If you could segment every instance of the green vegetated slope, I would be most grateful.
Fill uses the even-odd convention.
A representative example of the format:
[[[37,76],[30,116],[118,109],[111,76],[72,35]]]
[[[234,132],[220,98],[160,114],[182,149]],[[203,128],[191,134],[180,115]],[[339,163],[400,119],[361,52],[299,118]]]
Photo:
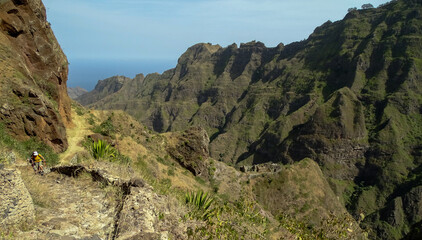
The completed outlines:
[[[250,176],[209,157],[208,150],[209,138],[207,132],[197,126],[186,131],[160,134],[153,133],[125,113],[89,112],[73,103],[73,113],[71,117],[71,105],[66,92],[67,60],[56,40],[46,19],[45,8],[40,0],[0,0],[0,119],[0,187],[1,209],[5,210],[0,223],[0,239],[57,239],[62,238],[159,239],[294,239],[303,235],[315,236],[315,233],[297,232],[306,229],[306,225],[296,225],[296,218],[283,219],[283,224],[257,202],[250,183]],[[139,75],[134,81],[120,77],[115,78],[115,85],[105,84],[107,91],[99,85],[101,91],[99,99],[121,89],[125,93],[119,101],[134,95],[142,84],[143,76]],[[48,173],[43,176],[35,175],[26,159],[33,150],[39,151],[47,159]],[[24,191],[28,201],[24,203],[15,196]],[[99,139],[106,140],[106,144],[91,142]],[[328,196],[333,197],[332,191],[326,187]],[[301,202],[306,205],[308,197],[303,197]],[[310,194],[309,200],[314,199],[314,195]],[[25,211],[27,215],[18,214]]]
[[[74,124],[88,126],[97,134],[91,135],[81,143],[88,148],[80,150],[72,160],[76,168],[98,169],[123,179],[141,179],[151,185],[156,193],[174,203],[175,198],[186,197],[186,206],[195,205],[197,209],[179,209],[179,213],[184,211],[184,217],[178,216],[176,225],[189,225],[186,234],[194,239],[288,239],[365,239],[365,234],[336,196],[316,162],[308,158],[296,163],[283,166],[277,165],[259,165],[260,170],[241,172],[232,167],[209,157],[209,137],[204,129],[197,127],[192,127],[185,131],[171,132],[159,134],[153,132],[122,111],[109,111],[87,110],[75,104]],[[213,202],[209,208],[205,197],[200,200],[198,189]],[[200,221],[200,225],[191,224],[188,219],[196,219]],[[92,140],[104,138],[104,142],[92,142]],[[69,131],[72,135],[85,133]],[[69,142],[73,143],[74,135]],[[175,235],[171,231],[169,236]],[[161,222],[160,217],[157,222]]]
[[[215,159],[239,166],[271,162],[289,164],[307,157],[317,162],[332,189],[349,212],[357,218],[361,212],[368,217],[360,225],[365,229],[370,229],[371,238],[388,239],[400,239],[410,232],[416,233],[422,219],[421,191],[422,107],[421,85],[422,73],[422,3],[418,1],[394,1],[379,8],[351,11],[342,21],[326,23],[316,29],[307,40],[267,49],[261,42],[251,42],[238,46],[234,44],[225,48],[209,44],[198,44],[188,49],[180,58],[176,67],[163,73],[126,79],[121,86],[97,101],[84,101],[87,106],[102,109],[124,109],[141,122],[158,132],[183,130],[191,126],[200,126],[207,130],[211,140],[210,147],[211,156]],[[105,80],[112,84],[114,79]]]

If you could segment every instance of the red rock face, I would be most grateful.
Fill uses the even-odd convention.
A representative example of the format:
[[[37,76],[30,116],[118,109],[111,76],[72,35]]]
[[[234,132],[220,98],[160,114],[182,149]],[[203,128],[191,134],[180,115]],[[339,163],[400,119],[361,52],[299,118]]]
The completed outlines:
[[[71,124],[70,100],[67,94],[67,88],[66,84],[68,72],[68,64],[67,59],[59,45],[46,19],[46,12],[41,0],[2,0],[0,6],[0,119],[14,136],[23,140],[33,136],[43,141],[58,151],[64,151],[67,147],[67,143],[65,126]]]

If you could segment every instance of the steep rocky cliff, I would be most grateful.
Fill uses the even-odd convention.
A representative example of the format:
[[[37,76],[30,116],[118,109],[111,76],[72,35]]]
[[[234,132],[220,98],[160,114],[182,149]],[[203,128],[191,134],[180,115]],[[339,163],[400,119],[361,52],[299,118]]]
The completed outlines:
[[[100,80],[92,91],[88,94],[83,94],[75,99],[79,102],[84,105],[87,105],[96,102],[101,99],[113,94],[113,93],[118,92],[122,88],[124,84],[130,81],[131,81],[131,79],[123,76],[116,76],[101,80]],[[140,74],[141,78],[143,78],[142,74],[141,76]]]
[[[67,146],[65,125],[71,124],[70,111],[70,100],[67,94],[66,84],[68,71],[68,62],[57,41],[46,19],[46,9],[40,0],[1,0],[0,5],[0,67],[1,71],[0,80],[0,120],[8,128],[9,132],[19,139],[24,140],[30,137],[35,137],[43,141],[58,151],[63,151]]]
[[[259,42],[223,47],[209,44],[198,44],[188,49],[180,58],[176,67],[161,74],[152,74],[145,77],[126,81],[119,90],[102,98],[96,102],[86,103],[91,107],[103,109],[124,109],[143,123],[158,132],[186,129],[190,126],[202,126],[210,136],[210,153],[212,157],[237,166],[271,162],[288,164],[309,157],[319,164],[331,187],[351,213],[357,217],[361,212],[369,216],[362,225],[372,229],[373,238],[385,239],[389,236],[398,239],[417,228],[420,218],[421,205],[418,199],[421,175],[422,123],[422,99],[421,95],[422,77],[422,11],[421,0],[406,1],[398,0],[375,9],[356,10],[349,12],[343,20],[336,22],[327,22],[316,29],[307,40],[269,49]]]

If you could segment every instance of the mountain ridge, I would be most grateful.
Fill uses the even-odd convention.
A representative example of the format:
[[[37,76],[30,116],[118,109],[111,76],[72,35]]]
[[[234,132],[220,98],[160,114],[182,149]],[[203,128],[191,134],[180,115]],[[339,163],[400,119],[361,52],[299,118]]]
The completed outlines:
[[[71,99],[74,99],[88,92],[86,89],[80,87],[76,87],[74,88],[68,87],[67,90],[68,94]]]
[[[226,239],[287,239],[324,237],[329,238],[346,237],[364,237],[365,233],[351,216],[330,187],[318,164],[309,158],[283,166],[276,164],[260,164],[243,172],[209,157],[209,134],[202,127],[190,127],[186,130],[156,134],[123,111],[100,111],[86,109],[75,102],[70,102],[66,90],[68,63],[46,20],[45,9],[41,1],[13,0],[0,0],[0,94],[0,121],[0,208],[4,219],[0,223],[0,238],[17,239],[186,239],[221,238]],[[132,95],[151,96],[150,101],[159,106],[160,84],[143,92],[138,89],[145,84],[155,84],[154,79],[178,74],[173,81],[186,82],[180,90],[176,85],[162,85],[173,90],[165,92],[166,107],[179,110],[192,100],[201,106],[220,101],[218,93],[231,94],[209,80],[217,80],[224,85],[226,77],[235,78],[236,84],[248,81],[243,75],[244,70],[252,73],[258,64],[248,64],[251,58],[260,59],[260,55],[268,51],[261,43],[251,43],[233,47],[229,52],[219,46],[197,45],[180,60],[181,66],[162,75],[138,76],[134,79],[117,77],[102,81],[96,89],[98,94],[86,101],[112,96],[118,105],[131,99]],[[211,69],[216,74],[222,75],[221,79],[202,78],[212,86],[211,92],[197,83],[190,92],[187,78],[197,77]],[[35,173],[26,158],[35,149],[48,160],[41,174]],[[218,67],[206,63],[213,57],[219,62]],[[154,127],[163,128],[166,115],[162,115],[163,120]],[[243,93],[238,89],[233,96],[242,98]],[[281,198],[283,203],[274,205],[270,202]],[[172,106],[172,101],[184,101],[177,107]],[[174,129],[180,123],[174,122]],[[237,54],[232,60],[231,53]]]
[[[147,75],[136,90],[132,88],[119,94],[119,90],[87,106],[100,109],[123,109],[156,132],[183,130],[190,126],[202,126],[211,138],[210,153],[213,158],[238,166],[271,162],[289,164],[307,157],[317,162],[328,179],[332,188],[354,216],[362,212],[369,216],[363,225],[375,229],[373,237],[392,236],[404,236],[410,228],[419,222],[417,207],[412,210],[399,203],[406,202],[413,206],[418,206],[418,200],[409,196],[417,192],[420,175],[421,123],[422,102],[421,93],[421,27],[422,17],[420,1],[393,1],[378,8],[351,11],[340,21],[328,22],[317,28],[306,40],[286,45],[281,44],[274,48],[267,48],[260,41],[238,45],[234,44],[225,48],[205,43],[192,46],[179,59],[177,66],[160,75]],[[387,216],[397,214],[395,209],[406,212],[408,216],[395,223]]]

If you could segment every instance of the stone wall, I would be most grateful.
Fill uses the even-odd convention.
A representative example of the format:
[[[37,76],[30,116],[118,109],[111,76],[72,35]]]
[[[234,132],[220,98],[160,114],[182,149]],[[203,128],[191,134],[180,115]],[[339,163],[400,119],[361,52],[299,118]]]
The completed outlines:
[[[33,202],[31,197],[21,178],[20,171],[16,170],[4,169],[0,169],[0,228],[4,229],[9,227],[13,227],[26,224],[29,224],[34,221],[35,216],[35,212]]]

